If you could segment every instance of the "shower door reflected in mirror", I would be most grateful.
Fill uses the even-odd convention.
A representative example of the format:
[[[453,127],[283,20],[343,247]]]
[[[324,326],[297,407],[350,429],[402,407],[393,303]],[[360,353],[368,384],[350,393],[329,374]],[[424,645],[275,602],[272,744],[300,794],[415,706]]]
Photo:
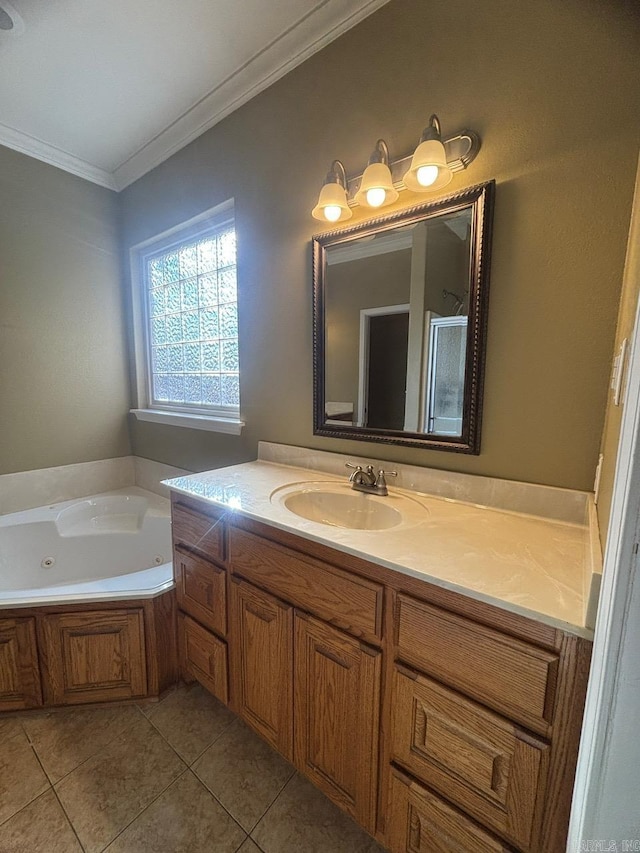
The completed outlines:
[[[442,201],[314,239],[315,429],[316,434],[428,446],[477,454],[478,450],[488,276],[487,272],[491,205],[493,184],[487,184]]]

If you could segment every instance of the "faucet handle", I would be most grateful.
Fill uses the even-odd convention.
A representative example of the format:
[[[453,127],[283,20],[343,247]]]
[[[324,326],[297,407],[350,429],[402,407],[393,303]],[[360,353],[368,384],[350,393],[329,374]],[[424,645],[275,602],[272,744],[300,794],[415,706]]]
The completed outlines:
[[[386,477],[389,476],[398,477],[398,471],[384,471],[383,469],[379,469],[375,484],[377,488],[378,487],[386,487]]]
[[[349,482],[354,482],[359,473],[363,470],[361,465],[357,465],[348,462],[344,464],[347,469],[352,469],[353,473],[349,476]]]

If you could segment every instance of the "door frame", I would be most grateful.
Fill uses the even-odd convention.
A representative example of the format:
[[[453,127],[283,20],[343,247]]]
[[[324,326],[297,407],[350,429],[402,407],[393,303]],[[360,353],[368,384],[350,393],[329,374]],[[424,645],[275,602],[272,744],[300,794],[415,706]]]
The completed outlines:
[[[640,563],[638,552],[640,540],[640,300],[636,306],[635,325],[630,338],[631,343],[616,464],[611,510],[604,556],[602,585],[596,620],[592,660],[575,782],[567,848],[571,853],[584,849],[584,843],[603,839],[601,833],[608,830],[603,824],[601,804],[615,802],[618,792],[640,786],[640,738],[625,742],[624,762],[612,752],[612,743],[619,724],[633,711],[637,715],[640,678],[640,658],[634,645],[632,631],[638,618],[632,609],[632,603],[640,601],[640,581],[635,582]],[[624,281],[640,293],[640,252],[637,247],[640,242],[640,168],[639,164],[632,212]],[[638,843],[629,833],[638,821],[630,813],[625,826],[616,827],[617,835],[621,832]],[[635,685],[636,699],[630,698],[630,685]]]
[[[372,308],[360,309],[359,344],[357,417],[356,426],[360,427],[365,426],[364,422],[368,400],[367,393],[369,374],[369,356],[370,322],[371,317],[406,313],[410,313],[410,303]]]

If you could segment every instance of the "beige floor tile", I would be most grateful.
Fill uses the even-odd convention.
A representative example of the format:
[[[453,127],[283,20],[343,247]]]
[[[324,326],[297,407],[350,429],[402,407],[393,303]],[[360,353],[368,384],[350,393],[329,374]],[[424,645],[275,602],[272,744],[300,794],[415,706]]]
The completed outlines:
[[[231,725],[193,765],[193,770],[244,829],[250,831],[278,794],[293,772],[292,767],[239,720],[235,720]]]
[[[130,729],[59,782],[56,787],[58,795],[87,853],[97,853],[111,841],[157,796],[183,772],[185,765],[162,737],[141,714]]]
[[[139,710],[134,706],[116,706],[111,708],[91,709],[77,708],[38,714],[24,720],[25,730],[47,774],[52,782],[57,782],[88,758],[92,756],[133,725],[140,716]]]
[[[252,837],[265,853],[299,853],[303,850],[307,853],[383,853],[383,849],[308,781],[297,773],[290,781],[252,833]]]
[[[82,849],[52,789],[50,789],[28,805],[6,822],[0,830],[0,851],[9,853],[82,853]]]
[[[234,853],[247,835],[191,772],[187,771],[141,814],[107,849],[106,853],[157,853],[164,851],[172,853]]]
[[[158,729],[185,761],[190,764],[233,722],[234,716],[227,708],[199,685],[195,685],[189,688],[184,687],[174,692],[147,714],[148,718]]]
[[[15,717],[10,717],[6,718],[0,718],[0,743],[1,743],[23,732],[21,721],[21,718]]]
[[[5,821],[39,795],[49,787],[49,782],[26,736],[22,731],[7,739],[0,741],[0,823]]]

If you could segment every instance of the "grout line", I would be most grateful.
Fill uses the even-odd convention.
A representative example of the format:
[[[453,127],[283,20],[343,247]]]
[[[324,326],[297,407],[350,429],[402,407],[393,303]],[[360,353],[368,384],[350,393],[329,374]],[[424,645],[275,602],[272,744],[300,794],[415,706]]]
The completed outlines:
[[[198,754],[192,761],[188,761],[182,756],[174,745],[170,741],[168,737],[155,723],[152,718],[148,717],[141,711],[145,718],[161,736],[187,766],[191,768],[204,754],[228,729],[236,719],[235,714],[224,727]]]
[[[73,833],[78,841],[80,848],[84,853],[85,848],[81,840],[71,819],[58,795],[54,788],[52,786],[52,791],[64,814],[71,828]]]
[[[73,768],[65,773],[58,779],[54,783],[42,764],[45,774],[53,787],[57,786],[78,769],[105,749],[109,746],[116,740],[131,729],[127,727],[122,730],[109,739],[102,747],[89,755]],[[71,711],[80,710],[83,706],[75,706],[77,707],[60,708],[59,711]],[[38,756],[36,748],[28,735],[27,736],[34,750]],[[89,710],[102,710],[100,709],[86,709]],[[129,706],[120,706],[124,708]]]
[[[214,791],[210,789],[204,780],[197,775],[196,771],[190,768],[198,780],[225,811],[240,827],[252,841],[251,834],[273,805],[291,779],[292,779],[296,772],[294,767],[291,774],[282,786],[261,815],[252,826],[250,830],[246,829],[226,806],[221,801]]]
[[[0,822],[0,828],[10,821],[14,817],[22,812],[26,808],[35,802],[39,798],[53,789],[49,783],[48,786],[45,790],[39,792],[36,796],[32,797],[29,801],[24,804],[9,816]]]
[[[118,832],[117,835],[110,839],[105,846],[100,850],[105,850],[113,841],[145,811],[151,803],[160,796],[179,778],[189,769],[183,759],[178,755],[179,759],[184,766],[184,770],[179,773],[169,784],[162,789],[156,797],[141,809],[123,829]],[[131,729],[125,729],[118,735],[109,741],[105,746],[98,750],[82,762],[75,768],[59,780],[56,785],[52,786],[57,797],[56,786],[67,778],[78,769],[90,760],[106,750],[111,744],[120,737],[126,734]],[[72,820],[65,810],[67,816],[76,836],[75,828]],[[138,708],[142,718],[149,722],[143,712]],[[62,805],[60,798],[58,798]]]
[[[38,755],[25,732],[23,732],[25,738],[35,757],[37,762],[45,776],[46,784],[46,788],[31,798],[28,802],[24,804],[9,816],[0,822],[0,826],[6,823],[25,808],[30,805],[41,796],[53,788],[52,784],[42,764]]]
[[[257,826],[263,819],[270,810],[289,783],[293,779],[296,774],[296,770],[295,767],[292,767],[292,772],[263,813],[257,821],[251,830],[252,833],[255,830]]]
[[[254,843],[256,843],[252,837],[252,834],[255,830],[260,822],[262,821],[273,806],[284,790],[297,773],[295,767],[292,767],[292,772],[273,799],[262,814],[258,819],[250,831],[249,836]]]
[[[109,840],[105,846],[101,848],[100,853],[104,853],[111,844],[119,837],[139,818],[173,785],[187,773],[189,772],[189,768],[185,766],[184,770],[180,773],[148,803],[114,836]]]

